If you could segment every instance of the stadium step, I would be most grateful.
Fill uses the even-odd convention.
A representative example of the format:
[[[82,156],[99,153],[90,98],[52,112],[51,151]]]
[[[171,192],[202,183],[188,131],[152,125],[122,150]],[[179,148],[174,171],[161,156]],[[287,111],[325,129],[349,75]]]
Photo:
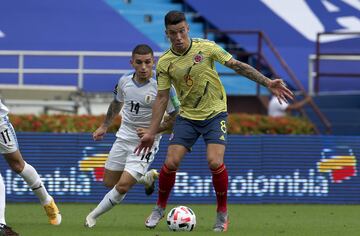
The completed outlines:
[[[337,135],[360,135],[360,95],[322,95],[320,96],[315,96],[313,99],[320,109],[328,119],[332,126],[332,134]],[[315,114],[308,109],[306,109],[310,119],[317,125],[324,134],[325,132],[323,126],[320,121],[315,115]]]

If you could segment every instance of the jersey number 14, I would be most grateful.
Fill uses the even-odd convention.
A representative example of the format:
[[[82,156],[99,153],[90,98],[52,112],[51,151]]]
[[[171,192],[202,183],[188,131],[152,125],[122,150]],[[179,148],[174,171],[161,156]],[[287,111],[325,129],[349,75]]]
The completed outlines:
[[[136,112],[134,113],[138,114],[140,106],[140,104],[138,103],[134,104],[133,100],[132,102],[131,100],[131,106],[130,111],[132,112]]]

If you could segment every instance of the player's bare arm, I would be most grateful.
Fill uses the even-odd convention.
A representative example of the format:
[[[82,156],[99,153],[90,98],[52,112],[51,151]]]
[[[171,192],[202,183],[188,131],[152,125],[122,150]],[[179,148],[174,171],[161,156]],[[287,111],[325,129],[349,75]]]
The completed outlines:
[[[154,142],[155,135],[156,135],[158,130],[159,130],[160,123],[162,119],[166,109],[168,103],[169,97],[169,89],[165,89],[167,90],[159,90],[156,97],[152,110],[152,116],[151,125],[148,133],[144,134],[145,135],[141,138],[140,143],[136,148],[134,152],[139,156],[141,152],[146,153],[150,151],[152,146]]]
[[[294,95],[293,94],[286,86],[283,80],[281,79],[276,79],[272,80],[261,74],[261,73],[251,66],[245,63],[239,61],[233,58],[232,58],[224,64],[226,66],[234,70],[236,73],[246,77],[253,81],[262,85],[266,87],[278,98],[280,103],[283,101],[287,102],[287,98],[292,100]]]
[[[164,116],[164,118],[159,127],[158,132],[159,133],[160,133],[172,128],[175,122],[177,114],[178,114],[177,110],[176,112],[174,112],[169,115]]]
[[[172,128],[177,116],[178,112],[174,112],[169,115],[165,115],[163,119],[163,120],[160,125],[157,133],[161,133]],[[149,129],[147,128],[137,128],[137,134],[139,138],[142,138],[145,134],[149,132]]]
[[[118,101],[114,99],[110,104],[104,121],[102,125],[93,133],[93,138],[95,141],[102,140],[108,128],[111,124],[116,115],[118,115],[122,107],[123,103],[119,102]]]

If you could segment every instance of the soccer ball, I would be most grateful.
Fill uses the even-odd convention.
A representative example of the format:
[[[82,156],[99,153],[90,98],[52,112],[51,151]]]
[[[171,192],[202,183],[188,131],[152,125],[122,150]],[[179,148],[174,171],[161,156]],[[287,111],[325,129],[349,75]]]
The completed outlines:
[[[167,224],[170,230],[173,231],[191,231],[195,228],[196,222],[196,217],[194,213],[189,207],[183,206],[178,206],[172,209],[171,209],[167,216]]]

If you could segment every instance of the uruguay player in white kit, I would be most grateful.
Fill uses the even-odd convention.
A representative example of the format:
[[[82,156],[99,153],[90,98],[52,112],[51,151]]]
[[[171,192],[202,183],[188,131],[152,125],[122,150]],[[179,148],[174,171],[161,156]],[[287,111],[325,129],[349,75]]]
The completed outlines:
[[[59,225],[61,222],[61,216],[53,198],[49,195],[38,174],[36,170],[29,164],[24,161],[22,156],[18,148],[17,137],[14,129],[8,118],[9,109],[3,104],[0,99],[0,152],[5,158],[11,169],[20,175],[32,190],[39,199],[45,210],[49,218],[49,223],[53,225]],[[0,174],[0,232],[3,230],[5,233],[6,227],[5,218],[4,214],[5,210],[5,187],[3,181],[3,179]]]
[[[109,187],[114,187],[105,196],[96,208],[86,217],[85,226],[90,228],[94,226],[98,217],[111,209],[123,200],[126,194],[135,183],[142,183],[146,185],[153,185],[154,181],[153,175],[155,170],[147,171],[153,160],[158,150],[161,137],[160,133],[171,127],[174,121],[178,111],[179,103],[177,99],[175,89],[172,90],[167,108],[168,118],[163,121],[151,151],[145,155],[139,156],[133,153],[140,139],[150,125],[152,116],[152,107],[157,94],[157,82],[155,78],[155,72],[152,70],[154,63],[153,51],[148,45],[137,45],[132,53],[131,64],[136,71],[124,75],[120,78],[115,90],[115,97],[109,107],[104,123],[94,132],[93,136],[94,140],[101,140],[105,134],[114,117],[121,111],[122,120],[121,125],[116,135],[117,138],[112,147],[105,165],[104,184]]]

